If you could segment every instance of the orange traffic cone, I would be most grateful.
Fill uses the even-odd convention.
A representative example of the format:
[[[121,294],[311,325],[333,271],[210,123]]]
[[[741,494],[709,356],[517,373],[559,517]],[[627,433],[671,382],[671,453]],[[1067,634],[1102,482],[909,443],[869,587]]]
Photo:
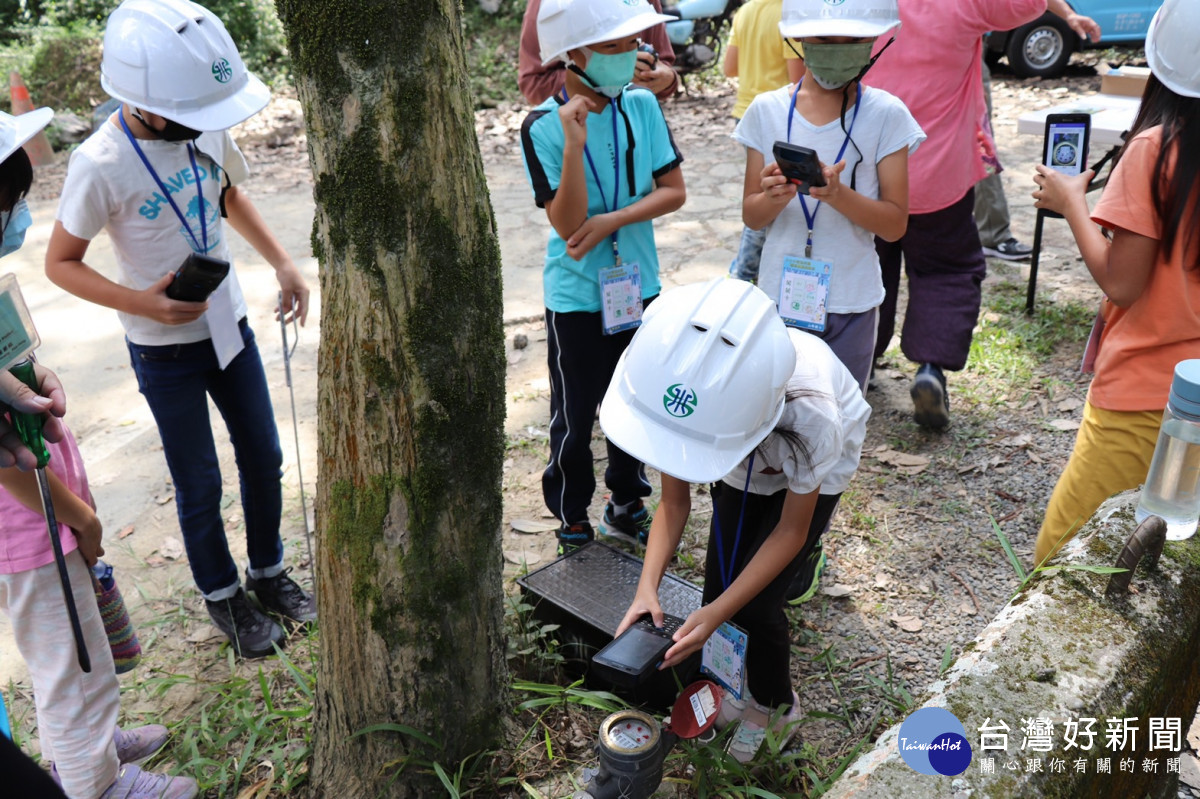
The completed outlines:
[[[29,92],[23,80],[17,71],[11,71],[10,76],[10,93],[13,116],[21,115],[34,109]],[[43,130],[38,133],[23,146],[33,166],[43,166],[54,162],[54,153]]]

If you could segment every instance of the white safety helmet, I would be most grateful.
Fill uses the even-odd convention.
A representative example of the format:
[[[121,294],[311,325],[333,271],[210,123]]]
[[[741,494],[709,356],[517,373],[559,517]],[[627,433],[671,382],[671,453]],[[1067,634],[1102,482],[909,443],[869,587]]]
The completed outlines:
[[[620,359],[601,406],[600,421],[607,438],[630,455],[670,475],[689,482],[714,482],[729,473],[773,430],[784,410],[786,384],[794,373],[796,353],[773,301],[753,284],[737,280],[719,279],[666,291],[648,307],[642,325]]]
[[[39,132],[44,129],[53,117],[53,110],[47,107],[43,107],[16,116],[0,111],[0,162],[5,161]]]
[[[783,0],[781,19],[779,27],[783,37],[798,39],[807,37],[840,36],[860,38],[877,37],[901,25],[897,0]]]
[[[537,31],[543,67],[560,58],[565,59],[568,51],[589,45],[635,35],[657,24],[671,21],[676,18],[657,13],[646,0],[543,0],[537,18]]]
[[[260,79],[249,73],[224,25],[210,10],[187,0],[126,0],[109,15],[105,32],[101,70],[101,88],[120,101],[199,131],[220,131],[237,124],[261,110],[271,98],[269,90]]]
[[[1166,0],[1152,18],[1147,34],[1145,50],[1149,67],[1160,82],[1176,93],[1187,97],[1200,98],[1200,53],[1197,49],[1197,34],[1200,30],[1200,3],[1195,0]]]

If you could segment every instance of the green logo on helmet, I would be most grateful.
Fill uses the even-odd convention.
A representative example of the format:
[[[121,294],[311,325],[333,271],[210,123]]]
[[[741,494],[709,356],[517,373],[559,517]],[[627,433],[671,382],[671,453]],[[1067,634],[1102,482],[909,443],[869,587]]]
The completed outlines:
[[[836,6],[841,5],[846,1],[844,0],[824,0],[826,5]]]
[[[698,400],[696,393],[682,384],[674,384],[668,387],[663,397],[663,405],[667,412],[673,416],[680,418],[688,417],[695,411]]]
[[[218,82],[223,84],[229,82],[233,76],[233,71],[227,59],[221,58],[213,62],[211,69],[213,76]]]

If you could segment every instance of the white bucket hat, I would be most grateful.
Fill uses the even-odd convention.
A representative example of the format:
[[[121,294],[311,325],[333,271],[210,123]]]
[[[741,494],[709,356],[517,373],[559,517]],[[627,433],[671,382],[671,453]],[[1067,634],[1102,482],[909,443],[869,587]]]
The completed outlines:
[[[798,39],[807,37],[842,36],[859,38],[877,37],[901,25],[897,0],[784,0],[779,28],[783,37]]]
[[[53,117],[53,110],[47,107],[43,107],[16,116],[0,111],[0,162],[4,161],[47,126]]]
[[[601,407],[600,421],[605,434],[613,443],[637,459],[679,479],[691,482],[710,482],[722,478],[751,453],[774,428],[784,409],[786,384],[794,373],[796,352],[772,299],[748,282],[719,278],[707,283],[690,285],[665,292],[647,308],[643,323],[619,361]]]

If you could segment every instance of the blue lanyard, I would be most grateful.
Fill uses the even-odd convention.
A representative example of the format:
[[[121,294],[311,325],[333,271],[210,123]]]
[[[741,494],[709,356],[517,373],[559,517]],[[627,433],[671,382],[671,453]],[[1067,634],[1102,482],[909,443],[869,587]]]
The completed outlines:
[[[196,160],[193,146],[190,142],[186,144],[194,176],[197,190],[201,233],[201,240],[197,239],[189,223],[173,199],[166,186],[152,166],[132,134],[124,118],[123,109],[119,109],[118,115],[122,127],[130,142],[146,168],[157,184],[191,239],[196,251],[203,254],[208,252],[206,214],[202,188],[202,183]]]
[[[617,98],[610,98],[610,109],[612,114],[614,178],[614,199],[611,210],[615,212],[619,206],[620,172],[620,159],[618,155],[619,145],[617,125]],[[609,209],[607,199],[599,175],[587,144],[585,142],[584,153],[595,182],[600,193],[602,204],[607,213]],[[620,266],[621,260],[618,249],[618,241],[617,230],[610,235],[615,265]],[[561,90],[564,102],[569,99],[565,87]]]
[[[805,258],[811,258],[813,238],[816,217],[822,204],[819,199],[814,209],[810,214],[803,194],[797,193],[807,224],[807,237],[805,251]],[[853,115],[844,140],[834,162],[835,164],[841,161],[848,145],[861,103],[862,93],[861,82],[856,87],[856,96]],[[787,122],[786,140],[789,142],[796,99],[803,79],[800,79],[791,97]]]
[[[733,580],[733,571],[736,561],[732,559],[727,566],[725,559],[722,536],[719,519],[719,514],[714,507],[713,518],[713,523],[715,543],[718,551],[718,559],[722,584],[722,591],[727,590]],[[747,464],[747,473],[735,537],[732,557],[736,558],[740,541],[750,481],[753,473],[754,455],[752,451]]]

